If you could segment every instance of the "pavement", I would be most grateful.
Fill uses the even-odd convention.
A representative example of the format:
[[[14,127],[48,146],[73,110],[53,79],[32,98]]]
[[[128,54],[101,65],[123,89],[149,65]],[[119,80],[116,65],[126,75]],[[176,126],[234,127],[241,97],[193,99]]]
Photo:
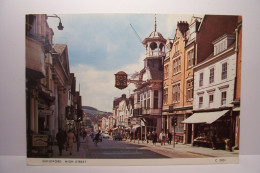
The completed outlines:
[[[156,145],[157,146],[153,146],[152,142],[148,143],[148,145],[146,141],[139,141],[139,145],[149,146],[163,148],[173,150],[197,154],[210,157],[238,157],[239,155],[239,150],[235,150],[231,152],[229,151],[223,150],[217,149],[219,150],[213,150],[212,148],[208,148],[204,147],[192,146],[191,144],[187,144],[177,143],[173,148],[173,143],[169,144],[167,142],[164,146],[157,142]],[[125,141],[129,143],[130,143],[138,144],[136,140],[135,143],[132,141],[131,143],[129,140]]]
[[[121,141],[129,144],[141,145],[145,147],[153,147],[167,150],[180,151],[189,153],[196,154],[208,157],[238,157],[239,155],[239,150],[235,150],[231,152],[230,151],[222,150],[214,150],[210,148],[191,146],[191,144],[180,144],[182,143],[175,144],[175,147],[173,147],[173,143],[171,144],[166,143],[166,144],[161,146],[161,144],[160,143],[156,143],[155,147],[152,143],[148,143],[145,141],[139,141],[139,144],[138,143],[137,141],[133,141],[131,142],[128,140]],[[63,150],[62,156],[59,156],[59,152],[57,144],[52,147],[53,151],[53,158],[85,158],[86,160],[86,155],[88,151],[88,145],[85,138],[85,140],[84,141],[81,137],[80,141],[81,141],[79,149],[79,151],[77,151],[77,145],[75,142],[73,148],[72,155],[69,154],[69,151]]]

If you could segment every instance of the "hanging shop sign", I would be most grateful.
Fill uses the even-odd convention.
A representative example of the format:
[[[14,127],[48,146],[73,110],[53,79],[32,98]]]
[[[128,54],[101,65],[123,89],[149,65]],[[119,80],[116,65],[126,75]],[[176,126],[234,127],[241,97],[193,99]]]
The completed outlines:
[[[127,87],[127,74],[125,72],[121,71],[115,74],[115,86],[116,88],[123,89]]]

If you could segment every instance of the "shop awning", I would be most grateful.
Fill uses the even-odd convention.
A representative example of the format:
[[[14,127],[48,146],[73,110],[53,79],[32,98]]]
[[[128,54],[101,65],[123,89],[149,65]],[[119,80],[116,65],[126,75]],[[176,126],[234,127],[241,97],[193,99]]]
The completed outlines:
[[[224,111],[209,112],[205,112],[195,113],[191,116],[183,121],[182,122],[182,123],[193,124],[201,123],[210,124],[217,120],[218,119],[222,116],[226,114],[229,110],[222,110]]]

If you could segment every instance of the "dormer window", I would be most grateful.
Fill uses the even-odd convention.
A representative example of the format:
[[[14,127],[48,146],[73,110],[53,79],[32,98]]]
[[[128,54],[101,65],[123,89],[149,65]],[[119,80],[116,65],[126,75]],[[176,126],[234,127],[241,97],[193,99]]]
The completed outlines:
[[[228,48],[234,41],[235,40],[235,36],[234,35],[230,35],[226,34],[222,36],[221,37],[214,41],[213,40],[214,50],[214,55],[216,55],[222,52]]]

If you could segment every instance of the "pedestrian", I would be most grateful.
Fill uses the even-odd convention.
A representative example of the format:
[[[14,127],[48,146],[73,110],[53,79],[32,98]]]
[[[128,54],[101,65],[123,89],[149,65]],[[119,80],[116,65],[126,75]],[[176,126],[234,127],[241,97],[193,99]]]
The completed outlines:
[[[60,128],[59,129],[59,130],[57,134],[56,133],[56,138],[59,150],[59,156],[62,156],[62,151],[64,147],[65,139],[65,138],[64,134]]]
[[[211,141],[212,145],[212,149],[215,150],[216,150],[216,132],[214,131],[212,135]]]
[[[160,134],[159,133],[159,138],[161,142],[161,146],[164,144],[165,145],[166,136],[163,130],[162,130]]]
[[[137,133],[137,137],[138,143],[139,145],[140,135],[139,130]]]
[[[150,138],[151,140],[151,132],[149,132],[147,136],[147,143],[148,145]]]
[[[96,147],[98,143],[100,138],[100,131],[98,131],[98,132],[95,136],[94,140]]]
[[[168,143],[171,144],[172,138],[172,134],[169,130],[168,135]]]
[[[73,130],[69,130],[68,134],[67,135],[67,140],[69,147],[70,155],[72,155],[72,151],[75,138],[75,136],[73,132],[71,131]]]
[[[157,141],[157,134],[154,130],[152,134],[153,145],[155,146]]]
[[[131,130],[130,135],[130,142],[132,142],[133,138],[133,132]]]

